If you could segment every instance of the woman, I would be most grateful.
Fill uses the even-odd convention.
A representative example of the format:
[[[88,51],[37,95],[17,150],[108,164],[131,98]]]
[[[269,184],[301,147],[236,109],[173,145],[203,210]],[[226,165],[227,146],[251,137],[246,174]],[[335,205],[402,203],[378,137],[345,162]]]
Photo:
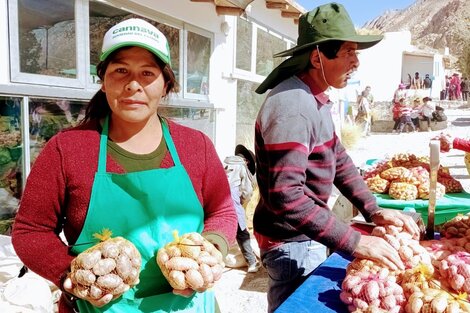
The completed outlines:
[[[178,230],[180,234],[190,232],[201,232],[215,238],[220,248],[234,241],[237,222],[224,169],[209,138],[203,134],[159,117],[157,112],[161,99],[177,89],[175,77],[170,67],[170,54],[165,36],[151,24],[139,19],[130,19],[115,25],[105,34],[98,72],[102,87],[89,102],[84,119],[78,127],[59,133],[50,140],[35,162],[30,174],[16,219],[12,236],[15,251],[27,267],[55,284],[65,291],[60,303],[60,312],[72,312],[75,304],[81,312],[214,312],[215,302],[213,292],[196,293],[184,291],[182,296],[174,294],[156,264],[155,255],[159,248],[172,240],[172,230]],[[133,242],[143,257],[139,284],[115,300],[110,293],[95,301],[77,300],[73,303],[66,301],[77,297],[66,297],[73,287],[70,279],[66,278],[72,260],[93,242],[92,234],[105,228],[111,229],[114,236],[122,236]],[[69,245],[64,245],[59,236],[62,230]]]

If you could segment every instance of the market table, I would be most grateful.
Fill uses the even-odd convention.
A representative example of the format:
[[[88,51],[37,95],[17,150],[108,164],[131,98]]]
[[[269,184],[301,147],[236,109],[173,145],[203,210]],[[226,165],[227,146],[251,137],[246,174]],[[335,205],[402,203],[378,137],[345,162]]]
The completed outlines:
[[[335,252],[330,255],[306,280],[291,296],[278,307],[275,313],[310,313],[339,312],[348,313],[347,306],[341,302],[339,296],[341,289],[341,284],[346,274],[346,267],[354,257],[349,255]]]
[[[435,225],[441,224],[451,219],[460,213],[464,214],[470,212],[470,193],[463,192],[461,193],[449,193],[444,195],[444,197],[437,199],[435,209]],[[427,222],[428,209],[429,201],[421,199],[411,200],[396,200],[385,194],[375,194],[374,195],[377,201],[378,206],[383,208],[402,209],[400,210],[408,209],[412,209],[417,212],[420,213],[425,223]]]

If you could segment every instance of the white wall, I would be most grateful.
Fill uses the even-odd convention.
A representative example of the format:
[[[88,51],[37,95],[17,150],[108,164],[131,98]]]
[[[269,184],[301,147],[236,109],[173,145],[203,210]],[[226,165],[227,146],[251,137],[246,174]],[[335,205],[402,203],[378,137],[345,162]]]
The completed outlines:
[[[359,55],[360,65],[357,72],[354,76],[354,79],[359,81],[358,92],[362,91],[367,86],[371,86],[371,91],[374,96],[375,101],[386,101],[391,100],[396,89],[401,81],[402,63],[402,52],[410,47],[411,35],[409,31],[391,32],[384,34],[384,39],[379,43],[371,48],[360,51]],[[355,101],[354,98],[349,100]]]

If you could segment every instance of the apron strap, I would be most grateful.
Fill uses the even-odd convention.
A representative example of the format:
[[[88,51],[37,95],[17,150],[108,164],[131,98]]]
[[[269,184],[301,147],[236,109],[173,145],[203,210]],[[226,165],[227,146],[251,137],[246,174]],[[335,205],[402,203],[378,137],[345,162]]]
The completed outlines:
[[[173,159],[175,166],[177,166],[181,165],[181,163],[173,141],[170,134],[166,119],[160,118],[162,127],[163,135],[165,139],[167,146],[171,156]]]
[[[106,171],[107,144],[108,139],[109,123],[109,115],[107,115],[104,120],[103,125],[102,132],[100,136],[100,143],[98,165],[98,173],[105,173]],[[166,119],[160,118],[162,129],[163,135],[170,154],[173,159],[175,166],[181,165],[181,162],[177,153],[176,148],[170,134]]]
[[[105,173],[106,171],[106,167],[107,145],[108,136],[109,124],[109,115],[107,115],[104,120],[102,130],[102,132],[100,136],[100,140],[98,164],[98,173]]]

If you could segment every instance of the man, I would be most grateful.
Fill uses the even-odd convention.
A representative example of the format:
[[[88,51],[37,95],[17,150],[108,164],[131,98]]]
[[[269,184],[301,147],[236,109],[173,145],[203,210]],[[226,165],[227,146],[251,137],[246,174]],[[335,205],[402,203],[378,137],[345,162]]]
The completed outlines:
[[[429,75],[430,74],[426,74],[423,83],[425,89],[430,89],[432,86],[432,80]]]
[[[261,94],[272,88],[258,114],[255,127],[255,140],[257,167],[257,180],[260,192],[260,200],[254,214],[254,230],[261,252],[261,259],[269,274],[268,311],[273,312],[305,279],[326,258],[326,247],[347,252],[356,257],[371,259],[393,269],[405,269],[397,252],[382,238],[362,235],[336,217],[326,205],[334,185],[358,208],[367,220],[380,224],[392,224],[403,226],[416,236],[420,230],[411,218],[395,210],[380,210],[376,202],[335,133],[330,109],[332,104],[325,92],[329,87],[343,88],[359,64],[356,50],[368,48],[378,43],[384,37],[358,35],[348,14],[342,5],[330,2],[300,16],[297,46],[275,56],[291,56],[272,71],[255,91]]]
[[[422,89],[423,87],[423,81],[421,77],[419,76],[419,72],[415,72],[415,76],[412,79],[410,83],[410,89]]]
[[[372,93],[371,92],[371,86],[366,86],[366,88],[364,90],[365,94],[366,92],[366,97],[369,102],[372,107],[374,103],[374,97]]]

